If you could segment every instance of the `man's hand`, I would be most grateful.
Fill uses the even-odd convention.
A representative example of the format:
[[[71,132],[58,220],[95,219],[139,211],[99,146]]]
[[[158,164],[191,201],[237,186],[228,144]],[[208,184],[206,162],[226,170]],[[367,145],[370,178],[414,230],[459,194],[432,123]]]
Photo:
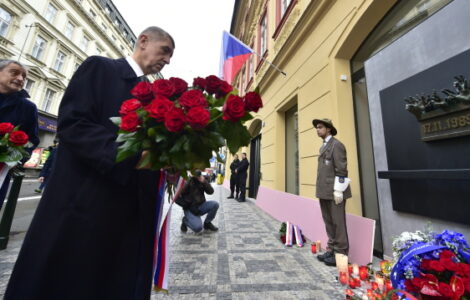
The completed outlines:
[[[334,200],[336,205],[338,205],[342,203],[343,199],[343,192],[338,191],[334,191],[333,196],[334,194]]]
[[[42,182],[40,183],[44,182],[44,176],[43,178],[42,176],[38,178],[38,182]]]

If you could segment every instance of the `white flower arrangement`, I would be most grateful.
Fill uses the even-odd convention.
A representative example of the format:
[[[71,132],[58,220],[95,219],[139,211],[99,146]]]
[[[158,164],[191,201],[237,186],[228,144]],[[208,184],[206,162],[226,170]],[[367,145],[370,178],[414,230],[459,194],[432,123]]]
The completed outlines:
[[[411,247],[414,243],[419,242],[428,242],[432,240],[432,232],[428,223],[424,232],[419,230],[414,232],[403,232],[397,237],[395,237],[392,243],[393,258],[395,262],[396,262],[404,251]]]

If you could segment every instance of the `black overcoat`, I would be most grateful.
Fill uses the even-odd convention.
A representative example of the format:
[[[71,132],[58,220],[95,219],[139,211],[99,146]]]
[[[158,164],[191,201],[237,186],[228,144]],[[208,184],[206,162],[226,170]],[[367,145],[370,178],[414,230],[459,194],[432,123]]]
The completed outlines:
[[[29,140],[32,144],[32,146],[26,150],[30,153],[40,142],[38,134],[38,114],[36,105],[32,102],[28,100],[29,96],[25,90],[8,94],[0,94],[0,122],[9,122],[28,134]],[[0,209],[7,194],[11,176],[8,174],[0,188]]]
[[[238,165],[238,167],[236,168],[239,180],[239,182],[243,182],[242,181],[246,182],[248,167],[249,167],[249,163],[247,159],[245,158],[243,159],[242,159]]]
[[[125,59],[114,60],[101,57],[90,57],[77,69],[65,93],[59,110],[58,135],[60,140],[55,168],[26,236],[7,288],[4,300],[49,299],[112,300],[149,299],[151,287],[152,259],[158,172],[134,170],[139,157],[132,158],[121,163],[115,164],[117,127],[108,119],[113,116],[117,116],[121,103],[130,97],[130,90],[139,80]]]

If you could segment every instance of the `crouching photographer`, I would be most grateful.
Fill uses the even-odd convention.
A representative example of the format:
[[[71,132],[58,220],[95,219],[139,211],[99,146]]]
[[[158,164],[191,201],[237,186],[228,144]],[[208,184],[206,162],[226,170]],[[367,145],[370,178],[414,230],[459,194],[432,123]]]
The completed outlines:
[[[181,231],[186,232],[188,227],[196,233],[200,232],[204,229],[213,231],[217,231],[219,229],[210,222],[215,218],[219,205],[217,201],[206,201],[205,197],[205,193],[209,194],[213,194],[214,190],[208,180],[202,174],[201,170],[196,170],[191,178],[187,182],[180,196],[175,202],[182,207],[185,215],[182,221],[181,227]],[[203,225],[201,217],[200,216],[207,214]]]

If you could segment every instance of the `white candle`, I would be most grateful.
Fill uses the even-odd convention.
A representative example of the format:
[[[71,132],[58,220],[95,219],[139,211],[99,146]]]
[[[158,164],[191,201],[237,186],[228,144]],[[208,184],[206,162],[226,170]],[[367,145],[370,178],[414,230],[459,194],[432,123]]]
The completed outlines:
[[[357,277],[359,274],[359,266],[357,264],[353,264],[353,274]]]

